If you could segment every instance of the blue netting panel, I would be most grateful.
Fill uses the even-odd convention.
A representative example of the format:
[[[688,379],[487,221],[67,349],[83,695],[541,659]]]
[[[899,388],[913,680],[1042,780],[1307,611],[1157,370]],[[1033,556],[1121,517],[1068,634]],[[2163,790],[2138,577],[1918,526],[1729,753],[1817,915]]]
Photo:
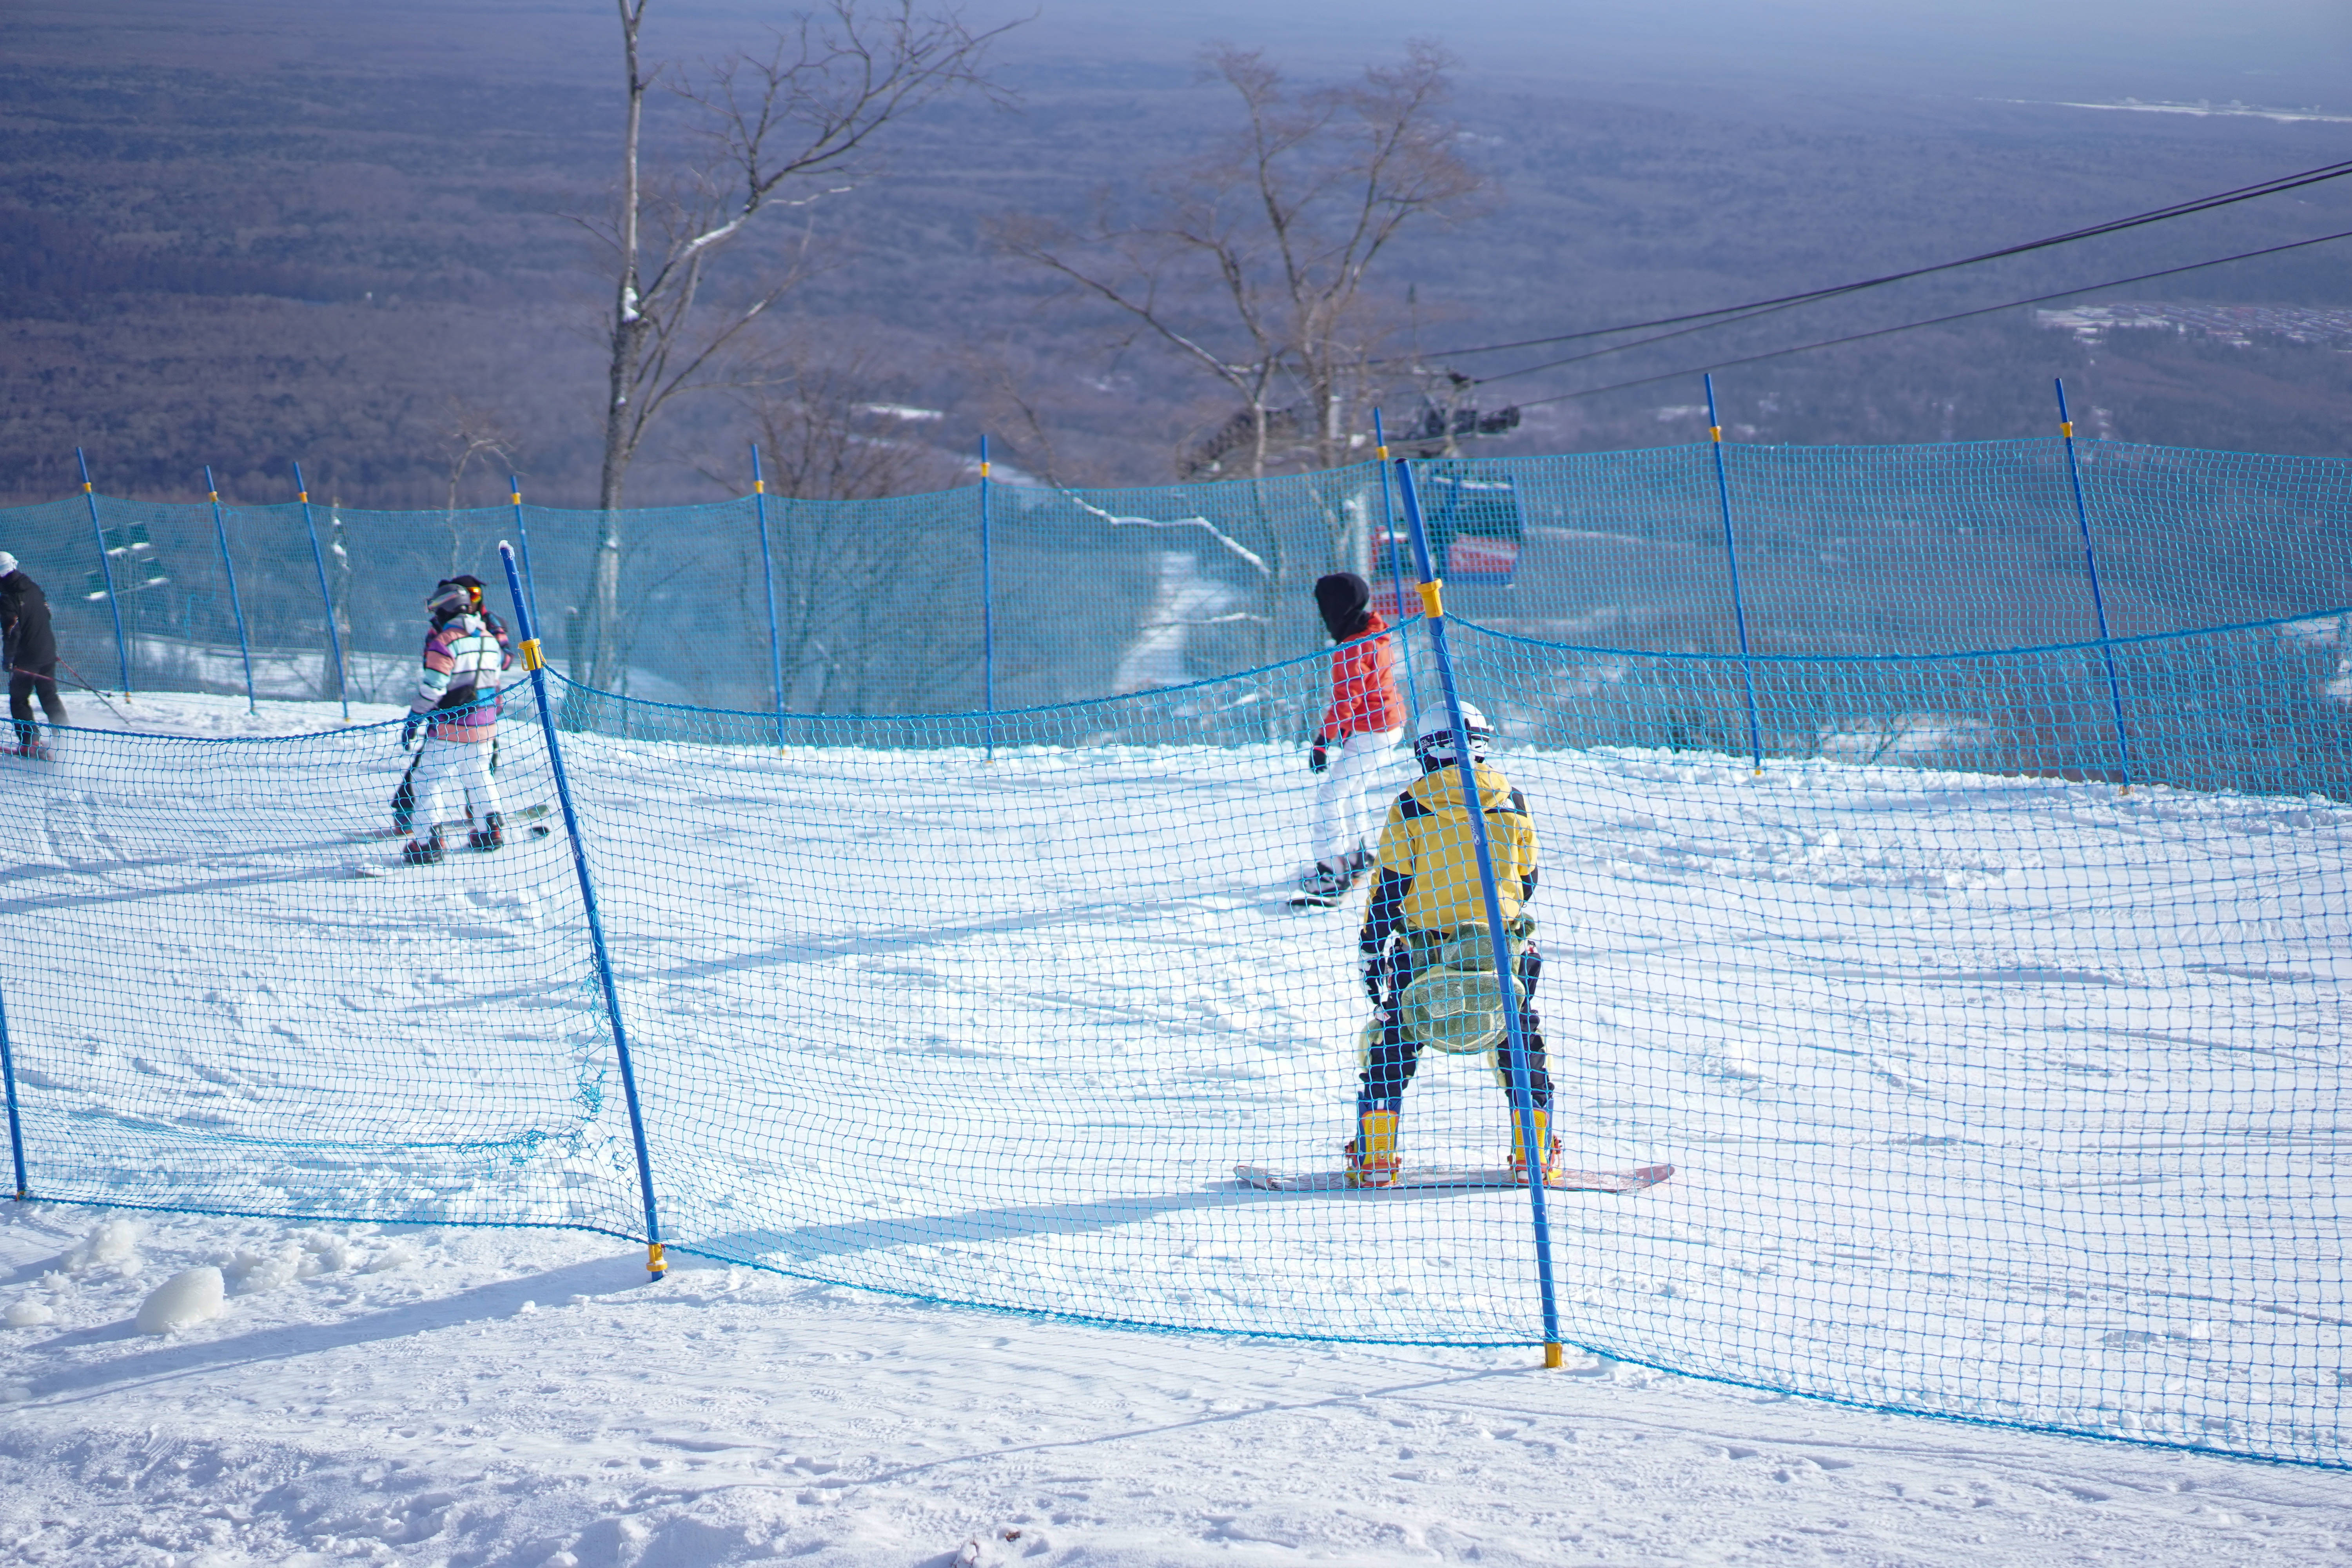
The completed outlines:
[[[1322,473],[1152,489],[1081,489],[991,484],[984,575],[981,488],[855,503],[766,499],[770,547],[763,574],[755,500],[615,513],[607,553],[600,513],[529,508],[386,512],[314,505],[326,600],[299,506],[231,507],[225,517],[261,696],[341,697],[324,605],[331,599],[351,697],[362,701],[401,686],[419,596],[438,577],[466,571],[491,580],[499,537],[526,538],[549,658],[599,690],[689,705],[824,713],[967,711],[989,706],[982,580],[994,610],[993,706],[1010,708],[1076,700],[1217,677],[1314,653],[1321,637],[1305,590],[1324,572],[1355,570],[1392,597],[1398,523],[1373,464]],[[1761,653],[1933,653],[2079,640],[2099,635],[2064,447],[2048,440],[1870,447],[1725,447],[1722,491],[1710,446],[1547,458],[1432,460],[1415,469],[1455,613],[1510,634],[1652,651],[1729,652],[1738,647],[1724,514],[1727,494],[1751,647]],[[2110,631],[2120,637],[2297,615],[2352,599],[2352,462],[2084,442],[2080,447],[2086,518],[2105,574]],[[0,537],[58,605],[65,657],[95,684],[121,685],[111,611],[121,610],[131,686],[239,691],[244,679],[211,508],[98,498],[115,597],[110,602],[87,506],[78,499],[0,513]]]
[[[1769,752],[1760,776],[1725,734],[1746,727],[1739,661],[1585,652],[1458,631],[1465,686],[1500,709],[1511,774],[1534,798],[1552,847],[1538,910],[1557,938],[1543,984],[1570,1148],[1622,1158],[1671,1156],[1682,1171],[1649,1198],[1562,1215],[1573,1337],[1671,1367],[1876,1404],[2343,1464],[2346,1270],[2335,1238],[2345,1220],[2343,934],[2352,824],[2352,721],[2295,626],[2268,625],[2114,647],[2142,784],[2121,791],[2104,654],[2096,647],[1946,659],[1759,661],[1755,669]]]
[[[391,725],[277,740],[211,741],[71,730],[51,734],[52,762],[1,762],[11,809],[0,815],[0,849],[8,862],[0,960],[33,1191],[79,1202],[313,1217],[577,1226],[642,1235],[643,1223],[606,1019],[589,960],[579,890],[560,829],[537,836],[553,791],[526,687],[499,734],[496,775],[517,843],[445,876],[356,873],[391,866],[402,841],[385,835],[407,762]],[[450,837],[465,842],[464,795],[446,801]]]
[[[2343,617],[2287,564],[2335,539],[2334,472],[2146,458],[2158,480],[2085,468],[2095,531],[2130,496],[2141,540],[2184,539],[2237,515],[2262,540],[2239,589],[2280,619],[1996,652],[1956,652],[1895,545],[1855,564],[1900,655],[1784,650],[1728,654],[1728,582],[1707,583],[1713,455],[1702,447],[1526,474],[1431,468],[1423,498],[1465,598],[1575,581],[1545,549],[1615,532],[1585,607],[1649,605],[1589,645],[1455,623],[1461,685],[1501,731],[1496,759],[1541,837],[1537,1005],[1568,1166],[1606,1173],[1671,1163],[1674,1176],[1643,1193],[1550,1194],[1566,1338],[1629,1361],[1859,1403],[2335,1465],[2346,1463],[2341,1053],[2352,737]],[[1380,554],[1378,473],[1367,468],[1267,488],[1108,494],[1040,493],[1003,527],[1014,581],[1084,534],[1096,564],[1023,633],[1041,650],[1065,624],[1099,679],[1162,689],[991,713],[830,714],[749,711],[647,699],[747,679],[712,647],[740,615],[666,599],[650,564],[617,579],[645,609],[624,694],[551,678],[587,861],[598,881],[666,1234],[705,1255],[866,1288],[1166,1328],[1453,1343],[1528,1343],[1540,1336],[1528,1196],[1501,1187],[1268,1191],[1235,1172],[1333,1177],[1352,1131],[1369,1009],[1357,971],[1363,885],[1332,910],[1291,908],[1322,788],[1302,752],[1332,679],[1328,650],[1186,686],[1111,664],[1119,617],[1278,644],[1318,551]],[[499,742],[509,843],[396,870],[383,828],[405,758],[385,727],[236,743],[64,731],[54,763],[6,761],[10,910],[0,957],[37,1196],[360,1219],[583,1225],[643,1236],[630,1141],[562,816],[535,713],[521,688]],[[1843,530],[1932,479],[2053,563],[2046,588],[1956,601],[1955,624],[2082,626],[2063,591],[2069,518],[2035,488],[2064,475],[2047,447],[1900,453],[1808,478],[1809,453],[1735,454],[1734,508]],[[1425,1050],[1402,1103],[1407,1168],[1496,1173],[1511,1143],[1491,1059]],[[895,687],[968,704],[972,646],[945,613],[860,635],[929,662]],[[352,572],[349,647],[383,650],[385,696],[413,680],[416,612]],[[1759,522],[1751,602],[1793,614],[1825,565]],[[533,520],[534,577],[593,583],[593,520]],[[2130,616],[2183,614],[2157,557],[2113,545]],[[513,521],[484,511],[455,542],[409,520],[410,586]],[[1415,769],[1402,748],[1370,755],[1367,839]],[[740,512],[719,540],[680,573],[747,572]],[[155,514],[146,552],[175,551],[190,520]]]

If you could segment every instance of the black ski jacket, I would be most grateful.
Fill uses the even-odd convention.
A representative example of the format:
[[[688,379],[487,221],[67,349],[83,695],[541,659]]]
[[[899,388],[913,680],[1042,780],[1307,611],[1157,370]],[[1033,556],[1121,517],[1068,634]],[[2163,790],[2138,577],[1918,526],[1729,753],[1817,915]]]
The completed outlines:
[[[20,569],[0,578],[0,650],[10,671],[47,672],[57,661],[58,650],[48,606],[42,590]]]

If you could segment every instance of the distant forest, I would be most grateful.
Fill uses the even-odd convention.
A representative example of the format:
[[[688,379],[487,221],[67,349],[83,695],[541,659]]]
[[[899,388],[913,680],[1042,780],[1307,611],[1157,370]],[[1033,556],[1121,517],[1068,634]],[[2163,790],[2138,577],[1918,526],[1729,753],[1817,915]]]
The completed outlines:
[[[576,215],[608,202],[619,132],[609,9],[585,6],[562,55],[527,70],[496,47],[432,52],[326,47],[327,5],[311,37],[279,38],[261,55],[149,9],[137,34],[30,16],[0,69],[0,501],[48,500],[78,489],[77,445],[103,491],[159,499],[199,497],[207,462],[234,500],[283,499],[299,458],[316,492],[361,507],[437,506],[467,447],[461,501],[503,500],[507,453],[535,502],[581,506],[594,499],[604,373],[594,335],[609,293]],[[2341,153],[2340,126],[2086,111],[1956,97],[1625,89],[1458,77],[1453,110],[1495,197],[1483,216],[1410,236],[1379,276],[1395,351],[1477,378],[1576,353],[1579,345],[1464,356],[1444,351],[1675,314],[1959,255],[2326,162]],[[1163,484],[1178,477],[1180,453],[1233,410],[1217,388],[1146,344],[987,241],[989,220],[1017,211],[1073,219],[1095,195],[1194,153],[1232,121],[1231,103],[1181,63],[1048,60],[1013,51],[1002,71],[1015,105],[943,101],[898,127],[884,172],[774,224],[735,265],[758,265],[801,247],[811,273],[774,313],[778,351],[823,366],[830,392],[909,460],[892,469],[897,489],[954,484],[984,432],[1011,466],[1077,483]],[[2051,377],[2066,376],[2086,433],[2136,441],[2308,454],[2352,454],[2352,357],[2329,346],[2122,331],[2088,343],[2018,310],[1719,372],[1725,421],[1738,440],[1811,443],[1970,440],[2052,433]],[[1656,445],[1703,438],[1697,367],[1781,347],[2352,226],[2352,190],[2330,185],[2261,205],[1468,389],[1474,406],[1524,405],[1517,429],[1479,440],[1495,456]],[[631,505],[689,502],[749,489],[750,409],[716,391],[666,425],[630,479]],[[2081,297],[2352,306],[2341,246]],[[1421,390],[1401,376],[1389,412],[1400,425],[1419,416]],[[1589,396],[1586,390],[1687,369],[1671,379]]]

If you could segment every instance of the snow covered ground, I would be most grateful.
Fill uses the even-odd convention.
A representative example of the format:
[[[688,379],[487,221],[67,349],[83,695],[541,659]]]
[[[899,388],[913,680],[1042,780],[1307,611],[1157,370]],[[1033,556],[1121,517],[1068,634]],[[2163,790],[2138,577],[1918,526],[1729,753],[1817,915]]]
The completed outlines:
[[[1524,1194],[1253,1194],[1233,1163],[1329,1164],[1356,1065],[1352,921],[1284,910],[1309,779],[1286,747],[877,752],[580,737],[568,742],[635,1047],[668,1234],[703,1254],[648,1288],[625,1243],[574,1232],[452,1228],[450,1220],[637,1226],[635,1172],[562,837],[377,880],[352,878],[404,762],[385,729],[338,730],[336,710],[267,703],[259,725],[318,735],[271,748],[217,744],[257,725],[224,699],[139,699],[138,729],[195,738],[70,737],[58,766],[0,772],[0,952],[37,1193],[395,1223],[148,1216],[134,1253],[89,1209],[30,1205],[0,1231],[0,1554],[43,1562],[713,1563],[1198,1562],[2331,1561],[2352,1478],[1856,1411],[1659,1375],[1638,1362],[1870,1401],[2216,1447],[2342,1457],[2345,1326],[2337,1142],[2344,866],[2352,807],[1876,767],[1622,752],[1512,753],[1546,837],[1544,1010],[1577,1163],[1675,1162],[1676,1180],[1642,1197],[1556,1196],[1551,1217],[1566,1338],[1615,1355],[1536,1372]],[[1407,1103],[1410,1153],[1492,1162],[1501,1152],[1500,1099],[1476,1062],[1431,1064]],[[810,1279],[1144,1323],[1453,1342],[1441,1349],[1125,1331],[859,1294]],[[220,1266],[228,1315],[158,1339],[131,1326],[157,1279]],[[508,726],[509,806],[547,795],[533,731]]]
[[[644,1286],[636,1250],[579,1234],[320,1226],[150,1215],[130,1257],[68,1261],[107,1215],[38,1203],[0,1212],[0,1293],[53,1307],[51,1322],[1,1330],[0,1560],[29,1568],[229,1568],[373,1563],[494,1568],[707,1568],[751,1563],[903,1568],[1476,1563],[1488,1565],[1847,1563],[2038,1568],[2059,1564],[2330,1565],[2352,1550],[2352,1476],[1871,1413],[1677,1379],[1580,1357],[1547,1373],[1523,1351],[1409,1349],[1123,1332],[1002,1313],[920,1306],[686,1258],[665,1284]],[[170,1336],[138,1335],[130,1321],[144,1289],[176,1269],[207,1263],[245,1272],[225,1316]]]

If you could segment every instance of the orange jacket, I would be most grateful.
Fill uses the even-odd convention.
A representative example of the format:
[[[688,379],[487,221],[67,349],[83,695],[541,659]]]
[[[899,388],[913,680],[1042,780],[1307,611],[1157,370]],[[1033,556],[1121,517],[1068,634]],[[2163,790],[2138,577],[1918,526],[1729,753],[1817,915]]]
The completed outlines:
[[[1315,738],[1319,742],[1331,742],[1351,734],[1384,731],[1400,728],[1405,723],[1404,705],[1396,682],[1397,654],[1387,620],[1371,611],[1359,637],[1339,648],[1332,660],[1332,697]]]

